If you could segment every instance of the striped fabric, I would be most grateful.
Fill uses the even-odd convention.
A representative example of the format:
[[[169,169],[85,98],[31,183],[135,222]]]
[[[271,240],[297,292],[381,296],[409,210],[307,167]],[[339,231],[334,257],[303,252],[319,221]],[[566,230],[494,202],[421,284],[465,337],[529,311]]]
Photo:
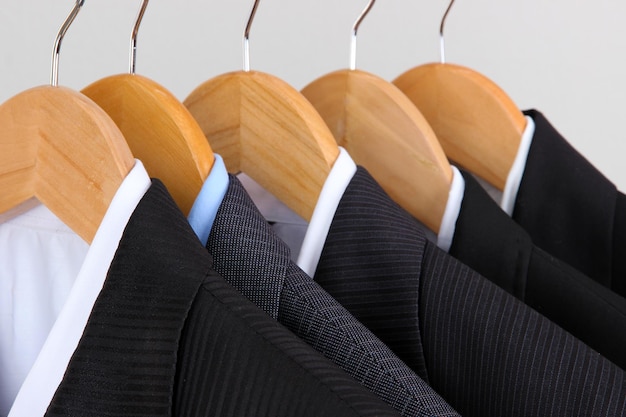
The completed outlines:
[[[449,251],[451,255],[546,317],[621,368],[626,370],[626,300],[606,287],[550,255],[534,245],[527,233],[505,213],[497,205],[471,176],[465,173],[465,192],[453,242]]]
[[[427,246],[425,256],[427,260],[421,280],[422,294],[422,310],[425,347],[432,383],[446,398],[467,416],[626,416],[626,379],[623,371],[562,329],[459,262],[451,262],[449,256],[433,246]]]
[[[295,416],[398,416],[397,412],[249,301],[211,270],[211,259],[161,184],[155,181],[131,217],[82,339],[48,410],[47,416]]]
[[[337,416],[397,416],[398,413],[340,369],[248,300],[243,301],[240,293],[221,279],[207,280],[195,300],[183,336],[179,356],[177,386],[174,402],[174,416]]]
[[[270,296],[271,300],[262,300],[261,306],[269,307],[268,314],[272,314],[275,306],[279,306],[277,319],[297,335],[304,339],[389,404],[406,416],[453,416],[458,414],[435,392],[400,360],[379,340],[294,264],[290,261],[288,248],[273,232],[247,195],[240,183],[235,177],[231,177],[229,188],[219,209],[207,246],[214,258],[214,268],[230,283],[245,294],[258,294],[257,289],[267,291],[266,284],[268,280],[273,280],[273,288],[281,288]],[[281,274],[267,275],[272,272],[281,271]]]
[[[301,270],[294,265],[289,268],[287,280],[281,301],[280,321],[319,351],[342,367],[365,386],[377,394],[405,416],[445,416],[458,415],[439,395],[413,372],[370,332],[330,296],[311,280],[303,280]]]
[[[315,278],[317,282],[369,328],[407,363],[411,363],[411,352],[401,338],[415,339],[414,333],[420,332],[430,383],[463,416],[617,416],[626,415],[626,387],[622,371],[567,333],[427,241],[418,223],[390,199],[365,170],[360,167],[343,196],[334,218]],[[414,306],[404,303],[402,308],[392,308],[397,296],[402,304],[404,292],[419,294]],[[410,324],[414,332],[405,332],[398,322]]]

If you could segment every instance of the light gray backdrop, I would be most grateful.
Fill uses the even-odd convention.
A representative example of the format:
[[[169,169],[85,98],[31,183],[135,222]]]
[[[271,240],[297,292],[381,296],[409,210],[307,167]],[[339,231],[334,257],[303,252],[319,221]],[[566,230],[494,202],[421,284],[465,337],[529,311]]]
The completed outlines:
[[[522,109],[535,108],[542,110],[567,139],[622,189],[626,191],[626,136],[623,132],[626,108],[626,2],[618,0],[524,0],[458,0],[448,20],[446,35],[448,61],[468,66],[486,75],[503,88]],[[138,72],[162,84],[182,100],[199,84],[216,75],[241,68],[241,35],[252,1],[151,0],[139,35]],[[252,68],[272,73],[299,89],[321,75],[348,66],[350,26],[367,1],[345,0],[264,0],[260,6],[251,36]],[[438,24],[448,1],[379,0],[361,27],[359,39],[359,68],[391,80],[413,66],[438,59]],[[74,3],[70,0],[0,0],[0,102],[29,87],[47,83],[49,79],[51,47],[58,28]],[[88,0],[63,43],[60,71],[60,84],[79,89],[102,77],[126,71],[128,58],[128,37],[141,0]]]

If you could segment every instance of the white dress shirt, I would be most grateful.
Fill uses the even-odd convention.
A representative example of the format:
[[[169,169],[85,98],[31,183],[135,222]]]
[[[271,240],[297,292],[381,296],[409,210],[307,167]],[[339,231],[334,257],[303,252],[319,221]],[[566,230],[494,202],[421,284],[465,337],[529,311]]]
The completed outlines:
[[[134,166],[117,191],[93,240],[89,246],[41,204],[8,220],[5,215],[0,221],[0,353],[0,415],[32,417],[44,415],[63,377],[72,355],[80,341],[93,306],[103,286],[111,263],[125,228],[138,203],[150,186],[151,182],[141,162],[136,160]]]
[[[500,207],[510,216],[512,216],[515,203],[527,161],[530,148],[535,130],[535,124],[533,119],[529,116],[525,116],[527,123],[523,134],[520,143],[516,157],[507,177],[507,180],[503,192],[502,198],[500,202]]]
[[[314,275],[308,271],[315,271],[333,219],[341,199],[345,191],[357,170],[356,165],[345,149],[340,147],[340,153],[331,170],[325,182],[315,207],[300,250],[296,263],[311,277]]]
[[[530,116],[525,116],[527,123],[521,139],[516,157],[507,177],[503,192],[499,190],[478,176],[474,175],[474,177],[485,190],[492,199],[510,216],[512,216],[517,196],[525,168],[531,144],[534,136],[535,128],[534,120]]]

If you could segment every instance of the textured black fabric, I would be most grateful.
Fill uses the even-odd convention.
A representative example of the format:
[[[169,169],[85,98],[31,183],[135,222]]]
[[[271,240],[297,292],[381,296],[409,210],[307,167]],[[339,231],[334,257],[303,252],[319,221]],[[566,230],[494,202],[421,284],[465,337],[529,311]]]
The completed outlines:
[[[591,278],[610,288],[624,288],[626,275],[617,275],[613,269],[613,256],[623,258],[626,246],[615,247],[614,233],[626,234],[626,230],[616,230],[616,216],[624,215],[616,212],[616,200],[619,193],[614,185],[594,167],[565,140],[540,112],[531,110],[524,113],[533,118],[536,127],[514,208],[513,217],[529,234],[535,245],[579,270]],[[626,292],[621,290],[620,295],[626,296]]]
[[[473,178],[470,174],[462,171],[465,181],[465,191],[451,247],[449,253],[479,273],[529,305],[622,368],[626,370],[626,299],[540,249],[535,247],[527,233],[514,221],[506,215]]]
[[[84,334],[46,415],[53,416],[216,416],[393,416],[398,414],[352,378],[255,306],[210,269],[211,259],[161,184],[156,180],[139,204],[127,226],[106,279],[104,287],[95,304]]]
[[[316,275],[316,282],[322,272],[325,276],[319,281],[331,295],[343,300],[344,306],[358,318],[370,302],[375,309],[376,299],[367,297],[343,297],[332,290],[338,281],[349,282],[354,292],[363,294],[369,283],[383,280],[386,272],[380,265],[395,264],[383,255],[388,247],[395,247],[400,242],[424,242],[420,251],[421,267],[417,275],[406,274],[400,282],[419,288],[419,301],[411,315],[418,317],[430,383],[460,414],[467,416],[586,416],[626,415],[626,386],[623,371],[560,328],[423,238],[417,223],[411,227],[413,219],[387,196],[364,169],[360,167],[344,194],[335,215]],[[405,225],[391,234],[380,234],[374,224],[400,224]],[[396,334],[387,340],[388,334],[379,333],[379,337],[391,346],[402,334]],[[344,292],[349,295],[351,289],[346,285]]]
[[[108,273],[102,290],[95,303],[85,330],[47,412],[48,416],[76,416],[131,415],[143,416],[170,415],[171,411],[176,359],[180,335],[188,312],[196,294],[204,279],[210,274],[210,258],[198,252],[198,245],[189,233],[189,226],[167,194],[162,184],[155,181],[138,205],[126,228]]]
[[[427,241],[420,226],[411,218],[400,216],[390,216],[384,212],[388,203],[388,195],[372,193],[352,205],[351,193],[345,193],[339,208],[349,206],[349,210],[340,209],[336,213],[315,274],[315,281],[335,298],[386,344],[423,379],[428,380],[419,326],[418,308],[419,304],[419,288],[414,278],[421,275],[423,248]],[[359,226],[367,224],[367,228],[353,226],[357,217]],[[357,182],[363,174],[358,174],[355,178]],[[407,232],[414,238],[406,239]]]
[[[477,274],[459,262],[450,262],[449,256],[430,244],[426,249],[424,271],[421,279],[424,338],[432,384],[466,416],[626,416],[626,383],[624,372],[569,334]]]
[[[525,299],[529,265],[531,260],[533,244],[531,239],[526,232],[503,212],[500,208],[483,190],[472,176],[461,170],[465,183],[464,194],[456,224],[453,238],[449,253],[511,294],[522,300]]]
[[[281,303],[280,321],[291,329],[296,329],[299,336],[336,363],[341,364],[352,376],[377,394],[405,416],[447,416],[458,415],[442,398],[370,332],[329,295],[310,279],[303,280],[301,270],[293,264],[289,269]]]
[[[174,400],[174,416],[337,416],[395,416],[399,414],[343,371],[249,301],[242,302],[243,295],[221,279],[205,282],[193,306],[183,334],[177,371],[177,388]]]
[[[231,176],[228,190],[218,211],[207,245],[214,258],[214,267],[228,282],[246,294],[253,293],[269,279],[274,279],[279,284],[273,287],[281,289],[274,294],[265,295],[273,298],[262,302],[262,306],[279,305],[279,321],[322,353],[404,415],[437,416],[453,416],[458,414],[388,348],[290,260],[288,248],[273,232],[247,195],[237,178]],[[282,276],[265,276],[268,271],[282,271]]]

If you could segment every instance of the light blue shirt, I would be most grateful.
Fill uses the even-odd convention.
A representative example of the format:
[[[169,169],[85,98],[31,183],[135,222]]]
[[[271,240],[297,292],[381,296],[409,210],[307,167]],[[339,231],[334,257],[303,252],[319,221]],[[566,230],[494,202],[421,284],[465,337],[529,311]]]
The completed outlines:
[[[222,157],[215,153],[215,162],[194,203],[188,216],[188,220],[192,228],[204,246],[206,246],[214,222],[219,208],[227,191],[229,183],[229,178]]]

